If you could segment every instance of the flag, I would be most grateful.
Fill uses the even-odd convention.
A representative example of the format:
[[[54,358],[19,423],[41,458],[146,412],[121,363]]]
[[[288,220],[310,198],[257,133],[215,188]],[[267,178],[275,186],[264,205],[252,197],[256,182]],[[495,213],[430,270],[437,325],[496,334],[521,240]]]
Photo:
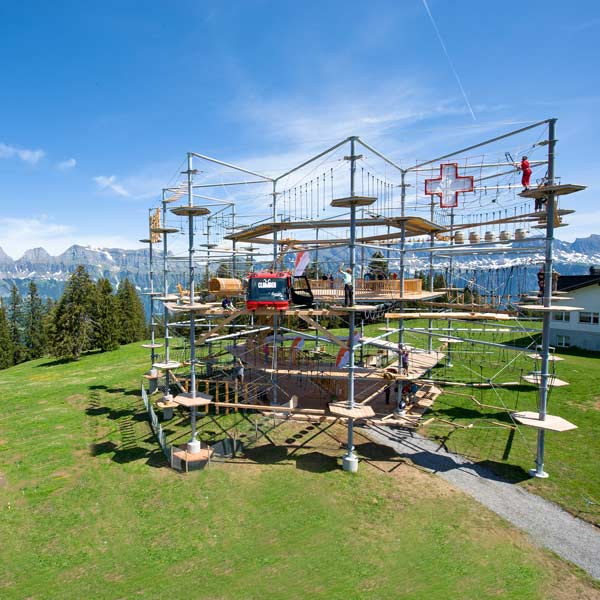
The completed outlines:
[[[295,265],[293,275],[296,277],[302,276],[305,272],[306,268],[310,261],[310,256],[308,252],[304,251],[299,251],[301,252],[296,253],[295,261]]]
[[[301,350],[303,347],[305,342],[304,338],[300,337],[297,337],[293,340],[291,348],[294,350]]]

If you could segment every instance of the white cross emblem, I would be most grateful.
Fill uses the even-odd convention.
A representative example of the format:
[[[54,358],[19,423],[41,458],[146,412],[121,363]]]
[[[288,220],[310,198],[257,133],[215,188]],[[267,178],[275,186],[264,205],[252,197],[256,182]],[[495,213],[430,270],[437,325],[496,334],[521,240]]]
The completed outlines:
[[[453,208],[458,206],[458,193],[471,192],[474,190],[474,176],[460,176],[458,173],[458,163],[440,164],[440,177],[425,180],[425,194],[440,196],[440,208]]]

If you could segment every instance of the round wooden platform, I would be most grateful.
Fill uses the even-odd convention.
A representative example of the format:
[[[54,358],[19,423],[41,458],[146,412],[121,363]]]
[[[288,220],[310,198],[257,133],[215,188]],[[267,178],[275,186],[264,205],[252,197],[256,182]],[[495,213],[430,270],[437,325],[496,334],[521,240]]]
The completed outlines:
[[[178,368],[182,366],[183,365],[179,362],[175,361],[171,361],[167,362],[163,362],[155,363],[153,365],[154,368],[165,370],[173,370]]]
[[[191,217],[204,216],[210,214],[210,210],[208,208],[200,206],[181,206],[173,208],[169,211],[178,216],[193,216]]]

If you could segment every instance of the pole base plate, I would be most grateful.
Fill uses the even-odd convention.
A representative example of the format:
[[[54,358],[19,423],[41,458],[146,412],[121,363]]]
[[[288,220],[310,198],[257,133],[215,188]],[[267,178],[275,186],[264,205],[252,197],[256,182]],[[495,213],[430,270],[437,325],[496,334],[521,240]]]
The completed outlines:
[[[534,468],[535,469],[530,469],[528,472],[531,477],[539,478],[541,479],[545,479],[549,477],[548,473],[544,471],[538,472],[538,470]]]
[[[342,467],[344,471],[355,473],[358,471],[358,458],[353,454],[348,454],[343,457],[342,463]]]

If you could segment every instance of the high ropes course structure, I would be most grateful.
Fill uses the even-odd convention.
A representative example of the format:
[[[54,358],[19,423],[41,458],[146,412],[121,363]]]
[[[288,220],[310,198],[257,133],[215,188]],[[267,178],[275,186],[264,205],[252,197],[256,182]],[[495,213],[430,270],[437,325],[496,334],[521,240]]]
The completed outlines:
[[[550,320],[554,311],[579,310],[564,304],[569,299],[553,289],[553,232],[573,210],[561,205],[585,186],[561,182],[555,171],[556,119],[546,119],[425,161],[394,161],[358,137],[349,137],[279,174],[271,175],[190,151],[178,176],[162,192],[160,204],[150,210],[148,237],[150,268],[148,295],[151,315],[150,365],[141,390],[163,449],[174,467],[206,464],[217,452],[235,454],[240,447],[240,427],[253,428],[256,439],[280,422],[310,422],[320,433],[337,422],[347,429],[342,468],[355,472],[359,465],[353,442],[354,426],[415,429],[436,420],[443,426],[464,427],[426,413],[442,393],[463,395],[478,409],[495,409],[508,416],[506,422],[491,421],[489,426],[537,429],[534,477],[544,477],[545,432],[570,430],[576,426],[546,411],[551,388],[568,384],[555,374],[559,359],[550,345]],[[174,411],[189,411],[191,437],[185,445],[168,444],[155,408],[166,422],[174,418]],[[537,411],[522,411],[509,407],[501,391],[525,385],[538,388]],[[223,434],[217,442],[200,441],[198,419],[212,423]],[[506,379],[524,359],[533,367],[511,381]],[[495,390],[497,401],[492,404],[476,397],[479,389]],[[176,280],[174,264],[188,272],[184,281]],[[502,341],[517,335],[521,343]]]

